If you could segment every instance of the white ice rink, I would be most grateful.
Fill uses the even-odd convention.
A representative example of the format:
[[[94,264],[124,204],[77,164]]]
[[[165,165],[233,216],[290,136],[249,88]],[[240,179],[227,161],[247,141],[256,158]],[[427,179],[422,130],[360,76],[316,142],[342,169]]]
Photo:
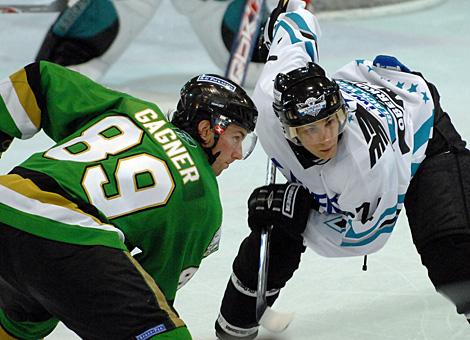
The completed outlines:
[[[457,315],[453,305],[434,291],[412,243],[405,216],[402,212],[391,239],[382,251],[369,257],[367,273],[361,270],[363,258],[335,259],[321,258],[309,250],[305,253],[300,267],[275,304],[275,309],[296,312],[296,318],[283,334],[275,335],[261,329],[259,339],[302,340],[470,340],[470,326],[462,316]],[[385,17],[328,19],[321,20],[323,35],[320,41],[320,63],[331,73],[344,64],[356,58],[372,58],[377,54],[390,54],[396,56],[411,68],[422,72],[428,80],[436,84],[442,96],[442,105],[450,114],[463,137],[470,141],[470,69],[470,0],[449,0],[440,5],[424,10]],[[187,79],[196,74],[206,72],[222,73],[210,59],[184,17],[178,15],[170,4],[170,0],[165,0],[150,24],[104,78],[105,85],[145,98],[154,100],[166,110],[175,106],[178,91]],[[246,201],[253,188],[265,182],[266,157],[259,145],[248,160],[234,165],[219,178],[224,206],[223,234],[219,251],[206,259],[193,279],[178,292],[176,307],[196,340],[215,340],[213,328],[225,286],[231,271],[231,264],[242,238],[248,233],[246,218]],[[54,17],[50,14],[20,15],[0,15],[0,79],[33,60],[42,39]],[[0,161],[0,173],[6,172],[34,151],[43,149],[51,143],[43,134],[28,141],[16,141]],[[47,339],[64,340],[78,338],[61,324]]]

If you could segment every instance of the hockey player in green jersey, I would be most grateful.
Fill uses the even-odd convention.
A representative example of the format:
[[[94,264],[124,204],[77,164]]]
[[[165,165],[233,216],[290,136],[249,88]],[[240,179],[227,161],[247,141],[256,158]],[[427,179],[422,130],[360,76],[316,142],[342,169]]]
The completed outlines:
[[[0,82],[0,152],[5,151],[12,138],[27,139],[42,129],[56,143],[50,149],[35,154],[0,179],[0,339],[38,339],[47,336],[60,320],[83,339],[191,339],[190,333],[172,306],[177,289],[186,283],[196,271],[202,259],[217,249],[222,218],[222,210],[216,177],[234,161],[247,157],[254,147],[256,137],[253,132],[257,116],[257,110],[248,95],[236,84],[222,77],[205,74],[192,78],[182,89],[177,108],[169,121],[155,104],[106,88],[75,72],[54,64],[43,61],[29,65]]]

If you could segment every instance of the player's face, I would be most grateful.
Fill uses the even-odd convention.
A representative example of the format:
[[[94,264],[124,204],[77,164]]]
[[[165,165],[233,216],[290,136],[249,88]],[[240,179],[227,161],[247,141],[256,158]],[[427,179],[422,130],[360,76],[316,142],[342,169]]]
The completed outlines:
[[[330,159],[336,155],[337,149],[338,138],[340,127],[340,123],[336,114],[334,114],[327,118],[314,123],[295,128],[297,136],[304,148],[317,157],[324,160]]]
[[[220,154],[218,156],[212,165],[212,168],[216,176],[220,175],[222,171],[228,168],[230,164],[236,160],[243,159],[242,143],[247,135],[247,130],[239,126],[231,123],[219,137],[218,141],[214,148],[211,150],[214,155]]]

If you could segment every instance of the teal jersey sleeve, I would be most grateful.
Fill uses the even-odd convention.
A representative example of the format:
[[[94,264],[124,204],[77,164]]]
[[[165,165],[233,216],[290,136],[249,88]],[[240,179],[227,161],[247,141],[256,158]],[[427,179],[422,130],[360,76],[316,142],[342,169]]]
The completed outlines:
[[[77,73],[47,62],[41,62],[29,66],[10,77],[10,81],[1,83],[0,125],[3,132],[22,139],[42,128],[57,143],[49,149],[33,155],[8,175],[0,176],[0,221],[35,235],[57,241],[83,245],[100,245],[126,250],[140,249],[136,258],[154,279],[169,300],[173,300],[177,289],[192,276],[204,257],[217,248],[222,218],[222,210],[217,181],[204,151],[194,139],[168,122],[156,105],[104,87]]]

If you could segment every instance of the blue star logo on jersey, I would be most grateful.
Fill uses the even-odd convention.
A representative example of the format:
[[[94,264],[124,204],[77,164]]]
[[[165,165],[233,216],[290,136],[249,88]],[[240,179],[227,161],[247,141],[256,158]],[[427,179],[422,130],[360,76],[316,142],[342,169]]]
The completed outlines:
[[[418,91],[417,90],[418,84],[412,84],[408,90],[409,93],[413,93]]]
[[[421,93],[423,96],[423,98],[422,98],[425,103],[431,99],[428,97],[426,92],[421,92]]]
[[[397,82],[396,86],[401,89],[403,89],[403,88],[405,84],[404,82]]]
[[[357,59],[356,62],[357,65],[364,64],[364,61],[366,60],[362,59]]]

